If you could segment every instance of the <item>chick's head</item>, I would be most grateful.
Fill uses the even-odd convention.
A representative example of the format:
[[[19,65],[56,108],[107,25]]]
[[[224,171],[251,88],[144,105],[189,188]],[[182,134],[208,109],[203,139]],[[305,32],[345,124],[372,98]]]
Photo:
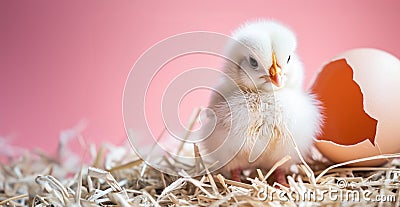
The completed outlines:
[[[232,39],[226,48],[226,57],[231,60],[227,62],[226,72],[239,86],[247,88],[267,91],[278,90],[285,87],[301,88],[303,79],[303,70],[302,65],[295,52],[297,45],[296,37],[292,31],[286,27],[278,23],[271,21],[261,20],[254,22],[246,23],[233,32]]]

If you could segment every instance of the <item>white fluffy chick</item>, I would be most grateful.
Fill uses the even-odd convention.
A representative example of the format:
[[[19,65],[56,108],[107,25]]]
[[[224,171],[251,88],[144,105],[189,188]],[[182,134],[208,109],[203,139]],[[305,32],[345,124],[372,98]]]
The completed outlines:
[[[239,181],[242,170],[259,168],[264,169],[269,169],[277,162],[287,155],[292,158],[274,172],[276,182],[286,183],[285,175],[292,164],[300,162],[299,156],[295,149],[293,141],[294,139],[301,154],[305,155],[312,144],[314,138],[320,130],[321,118],[319,107],[317,102],[312,95],[302,91],[303,81],[303,66],[296,54],[297,43],[294,33],[284,26],[274,21],[260,20],[246,23],[233,32],[232,38],[235,40],[229,42],[226,49],[226,57],[232,61],[227,60],[224,65],[225,76],[221,78],[221,82],[215,89],[221,94],[217,95],[213,94],[209,106],[214,112],[215,125],[209,123],[207,127],[215,127],[209,136],[205,139],[202,147],[208,152],[215,152],[212,156],[216,161],[223,160],[228,156],[236,155],[220,169],[227,176],[231,175],[231,179]],[[233,143],[241,143],[241,147],[236,153],[237,145]],[[224,150],[220,149],[221,144],[225,146]],[[232,139],[226,144],[227,137]]]

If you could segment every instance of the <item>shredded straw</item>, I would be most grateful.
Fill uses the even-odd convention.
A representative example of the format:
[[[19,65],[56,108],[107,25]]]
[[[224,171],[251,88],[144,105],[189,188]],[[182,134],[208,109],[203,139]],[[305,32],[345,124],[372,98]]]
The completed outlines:
[[[270,169],[257,169],[241,182],[233,181],[216,172],[210,172],[206,167],[197,146],[178,148],[180,153],[191,154],[195,155],[192,163],[184,163],[165,157],[166,162],[178,169],[177,175],[173,176],[157,170],[146,164],[136,155],[129,144],[118,146],[104,144],[97,151],[93,145],[90,153],[86,153],[91,164],[82,164],[82,156],[72,153],[68,146],[68,139],[64,138],[60,143],[58,156],[52,157],[41,151],[26,152],[18,156],[10,156],[8,161],[0,165],[0,206],[52,206],[57,207],[66,206],[70,207],[113,206],[273,206],[399,206],[400,198],[400,154],[388,154],[354,160],[338,164],[333,164],[328,161],[313,147],[311,156],[303,158],[298,151],[302,163],[294,167],[293,173],[287,176],[288,186],[284,186],[278,183],[273,183],[270,178],[274,171],[289,160],[289,156],[283,158]],[[379,167],[347,167],[347,165],[377,159],[390,159],[386,165]],[[204,172],[203,176],[191,177],[189,172]],[[82,139],[76,134],[72,136]],[[190,129],[194,124],[188,124]]]

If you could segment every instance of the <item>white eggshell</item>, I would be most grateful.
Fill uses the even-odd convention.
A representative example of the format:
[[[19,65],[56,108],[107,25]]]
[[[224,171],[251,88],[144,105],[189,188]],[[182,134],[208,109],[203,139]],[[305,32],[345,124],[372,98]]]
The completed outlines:
[[[343,58],[351,68],[355,88],[357,83],[362,94],[357,93],[357,89],[348,89],[354,91],[354,96],[362,97],[359,103],[362,104],[365,114],[369,116],[372,121],[376,120],[376,130],[362,123],[358,124],[356,119],[348,123],[356,125],[351,130],[354,135],[359,132],[362,134],[365,130],[370,132],[375,131],[375,137],[353,137],[354,140],[345,140],[339,136],[346,134],[346,131],[340,128],[341,123],[347,115],[337,113],[326,113],[326,120],[331,120],[329,126],[322,129],[322,135],[315,141],[316,147],[320,150],[322,154],[335,163],[340,163],[356,159],[368,157],[383,154],[400,153],[400,60],[388,53],[380,50],[374,49],[363,48],[348,51],[332,59],[332,61],[323,66],[321,70],[317,75],[310,90],[320,98],[325,96],[325,99],[320,100],[327,107],[326,111],[331,110],[327,106],[337,107],[334,105],[336,104],[346,108],[343,113],[351,113],[354,111],[360,110],[360,106],[356,106],[357,100],[352,100],[353,94],[346,95],[348,98],[343,98],[338,91],[342,83],[340,77],[341,74],[333,74],[338,73],[343,69],[332,69],[332,67],[342,67],[338,62],[344,63]],[[384,163],[388,160],[382,159],[352,164],[355,166],[376,166]],[[329,66],[333,72],[325,71],[328,65],[336,61],[337,64]],[[343,93],[349,92],[342,88]],[[329,77],[336,77],[335,81]],[[329,72],[322,77],[321,74]],[[330,81],[329,85],[324,83]],[[374,140],[373,144],[370,140]],[[350,82],[348,85],[352,86]]]

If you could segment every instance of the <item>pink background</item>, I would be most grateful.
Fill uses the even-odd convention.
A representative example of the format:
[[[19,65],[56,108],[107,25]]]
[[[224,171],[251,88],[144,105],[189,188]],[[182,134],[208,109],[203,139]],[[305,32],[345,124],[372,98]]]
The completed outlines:
[[[86,141],[100,143],[104,141],[116,143],[121,143],[126,139],[122,118],[122,94],[126,78],[132,66],[143,52],[157,42],[172,35],[195,30],[213,31],[227,34],[244,21],[259,18],[272,18],[287,24],[297,33],[299,44],[299,53],[306,67],[306,86],[319,66],[334,56],[349,49],[360,47],[372,47],[385,50],[400,58],[400,1],[245,1],[239,4],[216,1],[54,1],[0,1],[0,135],[5,139],[12,139],[16,145],[28,148],[37,147],[54,152],[56,148],[60,130],[71,128],[83,119],[88,120],[88,126],[83,134]]]

